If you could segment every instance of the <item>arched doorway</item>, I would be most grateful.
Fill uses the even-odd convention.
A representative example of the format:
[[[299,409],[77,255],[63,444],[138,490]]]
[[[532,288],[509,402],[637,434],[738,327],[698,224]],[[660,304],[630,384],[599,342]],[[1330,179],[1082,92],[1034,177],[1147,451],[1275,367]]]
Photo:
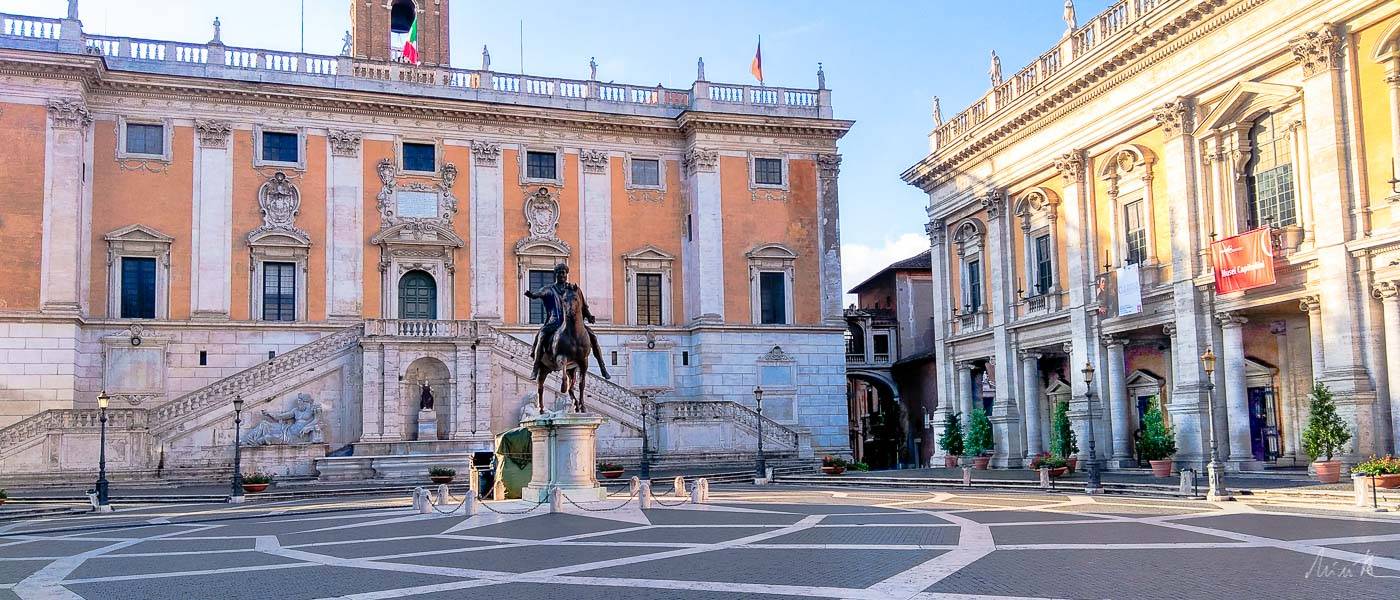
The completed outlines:
[[[850,426],[851,446],[855,460],[866,463],[874,470],[898,468],[910,463],[908,414],[901,402],[892,380],[882,373],[861,371],[848,373],[848,414],[851,420]]]
[[[426,272],[419,270],[414,270],[406,273],[400,278],[398,296],[399,300],[398,315],[399,319],[437,319],[437,288],[436,283],[432,276]]]

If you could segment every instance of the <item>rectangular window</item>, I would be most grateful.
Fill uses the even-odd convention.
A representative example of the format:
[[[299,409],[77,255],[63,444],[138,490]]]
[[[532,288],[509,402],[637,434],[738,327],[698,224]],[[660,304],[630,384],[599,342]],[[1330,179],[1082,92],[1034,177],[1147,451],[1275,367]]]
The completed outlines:
[[[755,183],[765,185],[783,185],[782,159],[762,158],[754,158],[754,177]]]
[[[636,291],[637,321],[638,325],[662,325],[662,275],[658,274],[641,273],[636,275]]]
[[[430,172],[436,172],[435,157],[435,145],[427,143],[416,143],[404,142],[402,146],[402,159],[403,169],[407,171]]]
[[[537,152],[531,151],[526,153],[526,177],[532,179],[557,180],[557,171],[556,154],[551,152]]]
[[[1141,199],[1127,203],[1124,207],[1124,230],[1126,249],[1126,264],[1140,264],[1147,258],[1147,234],[1144,216],[1144,203]]]
[[[1052,248],[1050,236],[1048,234],[1039,236],[1035,240],[1035,295],[1043,294],[1048,292],[1053,285]]]
[[[262,160],[267,161],[293,163],[299,163],[298,135],[295,133],[263,131],[262,136]]]
[[[1254,174],[1251,178],[1252,182],[1249,208],[1253,227],[1268,225],[1275,227],[1293,225],[1297,223],[1296,208],[1294,200],[1295,194],[1291,164],[1286,164]]]
[[[873,353],[876,357],[876,361],[884,360],[888,360],[890,351],[889,346],[889,336],[886,334],[877,334],[873,336]]]
[[[650,159],[631,159],[631,179],[633,185],[644,186],[660,186],[660,168],[658,160]]]
[[[536,291],[552,283],[553,279],[553,272],[548,270],[530,270],[528,273],[528,285],[530,290]],[[541,324],[545,323],[546,313],[542,300],[535,298],[529,299],[529,306],[528,323],[533,324]]]
[[[967,263],[966,274],[966,278],[967,292],[966,296],[967,300],[965,308],[970,312],[980,312],[982,301],[982,275],[980,265],[980,260],[974,260]]]
[[[263,262],[263,312],[262,319],[266,321],[294,321],[296,317],[296,294],[295,263]]]
[[[787,324],[786,305],[786,288],[785,274],[781,272],[763,272],[759,274],[760,318],[760,324]]]
[[[156,259],[149,257],[121,257],[121,301],[120,314],[121,318],[155,318],[156,306]]]
[[[157,124],[150,124],[128,123],[126,127],[126,153],[160,156],[164,154],[164,126]]]

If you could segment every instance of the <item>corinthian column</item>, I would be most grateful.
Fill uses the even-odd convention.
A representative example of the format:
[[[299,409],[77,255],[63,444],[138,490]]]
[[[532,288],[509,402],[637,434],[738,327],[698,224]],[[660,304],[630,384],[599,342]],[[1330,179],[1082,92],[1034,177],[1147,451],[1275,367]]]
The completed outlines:
[[[1252,454],[1247,390],[1245,352],[1243,341],[1242,329],[1247,319],[1235,313],[1226,313],[1218,316],[1222,327],[1223,345],[1220,355],[1223,365],[1228,431],[1229,463],[1238,470],[1253,470],[1259,467]]]
[[[1384,330],[1384,339],[1391,425],[1391,451],[1396,454],[1400,454],[1400,287],[1392,280],[1377,283],[1373,293],[1382,303]]]
[[[1104,341],[1107,351],[1109,399],[1111,415],[1112,439],[1112,454],[1111,465],[1120,468],[1129,468],[1136,467],[1131,450],[1131,440],[1132,434],[1129,413],[1130,409],[1127,395],[1124,350],[1126,342],[1122,337],[1104,336]]]

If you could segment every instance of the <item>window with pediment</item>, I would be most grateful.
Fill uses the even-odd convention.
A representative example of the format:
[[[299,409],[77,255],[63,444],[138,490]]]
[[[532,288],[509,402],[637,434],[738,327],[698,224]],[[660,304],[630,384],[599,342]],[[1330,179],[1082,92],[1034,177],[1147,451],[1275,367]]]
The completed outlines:
[[[137,224],[117,229],[103,236],[108,248],[108,315],[115,318],[165,319],[169,316],[170,249],[174,238],[152,228]]]
[[[1057,220],[1058,194],[1046,188],[1036,187],[1023,192],[1017,197],[1013,206],[1020,226],[1024,251],[1024,288],[1019,292],[1031,305],[1032,310],[1045,308],[1045,298],[1058,293],[1056,250],[1058,246]]]
[[[671,292],[673,256],[653,246],[648,246],[622,255],[627,289],[627,307],[628,325],[671,325],[672,303]]]
[[[782,244],[771,243],[758,246],[745,254],[749,264],[752,322],[756,324],[780,325],[793,323],[793,284],[797,254]]]
[[[974,219],[968,219],[959,224],[954,231],[953,240],[959,256],[961,285],[958,312],[963,315],[971,315],[984,312],[984,289],[983,250],[984,232],[981,223]]]
[[[1250,159],[1245,168],[1249,229],[1264,226],[1280,227],[1297,224],[1297,213],[1292,149],[1286,127],[1280,115],[1272,111],[1258,117],[1249,131],[1248,137],[1252,150]]]
[[[433,314],[433,318],[452,318],[458,249],[465,247],[465,241],[454,231],[453,222],[459,206],[453,190],[458,170],[452,163],[442,163],[434,174],[401,169],[396,159],[384,158],[375,167],[382,184],[377,198],[381,227],[370,239],[370,243],[380,247],[381,303],[388,318],[407,318],[400,312],[411,306],[413,315]],[[423,285],[409,290],[400,285],[406,275],[418,270],[434,281],[431,311],[424,306]],[[402,296],[408,291],[416,294],[412,299]],[[422,281],[419,275],[413,281]]]

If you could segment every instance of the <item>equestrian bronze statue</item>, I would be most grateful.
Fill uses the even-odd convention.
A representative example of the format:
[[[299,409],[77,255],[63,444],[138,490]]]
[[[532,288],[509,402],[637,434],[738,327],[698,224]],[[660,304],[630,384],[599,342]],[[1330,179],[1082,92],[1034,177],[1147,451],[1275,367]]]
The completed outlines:
[[[573,398],[575,412],[584,412],[584,385],[590,354],[596,359],[603,377],[609,378],[596,337],[588,325],[595,322],[580,287],[567,281],[569,269],[566,264],[559,264],[554,268],[555,281],[539,290],[526,290],[525,294],[528,298],[541,300],[546,311],[546,319],[536,336],[533,348],[534,369],[531,376],[537,383],[537,403],[541,412],[545,411],[543,392],[545,381],[551,372],[560,371],[562,376],[561,393],[569,393]]]

